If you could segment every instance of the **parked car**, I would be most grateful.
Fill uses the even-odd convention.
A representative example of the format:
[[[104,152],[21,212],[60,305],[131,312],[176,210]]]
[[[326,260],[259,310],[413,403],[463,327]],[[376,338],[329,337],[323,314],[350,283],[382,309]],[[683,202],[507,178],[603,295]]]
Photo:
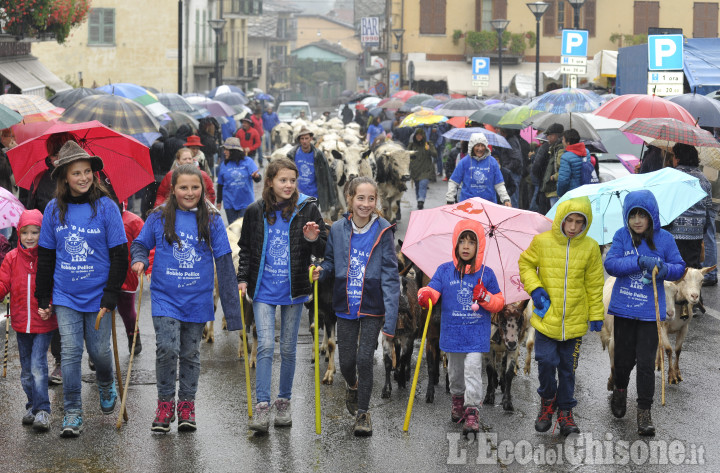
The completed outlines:
[[[622,131],[615,129],[600,129],[596,131],[601,136],[603,144],[609,153],[597,153],[600,182],[610,181],[629,174],[626,168],[620,161],[616,154],[631,154],[639,158],[643,145],[631,143]]]
[[[305,111],[305,116],[308,120],[312,120],[313,116],[309,103],[305,101],[286,101],[279,104],[276,111],[281,122],[289,123],[300,117],[300,112]]]

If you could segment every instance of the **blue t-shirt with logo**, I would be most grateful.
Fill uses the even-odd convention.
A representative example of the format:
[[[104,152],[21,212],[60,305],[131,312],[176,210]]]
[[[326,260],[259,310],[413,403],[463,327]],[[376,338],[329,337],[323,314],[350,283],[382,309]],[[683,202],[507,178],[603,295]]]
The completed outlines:
[[[347,319],[354,319],[358,317],[364,281],[365,271],[374,242],[374,236],[376,235],[379,224],[376,218],[369,230],[361,234],[353,233],[351,237],[350,246],[349,263],[347,281],[347,293],[349,308],[349,313],[336,313],[336,316]]]
[[[214,320],[213,291],[214,287],[214,259],[231,252],[227,235],[221,216],[211,213],[209,220],[209,230],[212,250],[205,241],[200,242],[195,212],[176,209],[175,231],[181,243],[174,242],[170,245],[164,235],[162,212],[158,211],[150,214],[140,234],[135,241],[150,249],[155,248],[151,286],[152,316],[170,317],[184,322],[203,323]]]
[[[497,197],[494,185],[505,182],[499,165],[493,156],[489,156],[479,161],[469,156],[465,156],[460,162],[450,178],[453,181],[461,184],[461,190],[459,200],[463,201],[472,197],[479,197],[492,202],[497,202]]]
[[[106,196],[96,201],[96,213],[95,217],[90,203],[76,204],[68,203],[64,224],[60,222],[55,198],[46,206],[38,244],[46,249],[56,250],[56,261],[54,273],[53,304],[68,307],[80,312],[97,312],[100,308],[100,301],[109,276],[110,262],[109,249],[127,242],[121,215],[118,206]]]
[[[318,198],[318,193],[316,176],[314,166],[314,151],[311,147],[311,151],[307,153],[303,152],[301,148],[298,148],[295,157],[295,162],[299,172],[298,180],[297,183],[299,192]]]
[[[493,271],[488,266],[473,273],[463,275],[462,280],[459,273],[452,262],[447,262],[439,266],[428,286],[441,293],[441,310],[440,349],[446,352],[463,353],[477,353],[487,352],[490,347],[490,329],[491,321],[490,313],[481,306],[476,313],[472,311],[472,293],[482,273],[482,281],[488,291],[493,294],[499,293],[500,289]]]
[[[253,186],[252,174],[258,170],[257,166],[251,158],[246,157],[238,162],[230,161],[224,162],[219,169],[217,179],[217,183],[223,186],[223,199],[225,207],[235,210],[241,210],[246,208],[255,200]]]

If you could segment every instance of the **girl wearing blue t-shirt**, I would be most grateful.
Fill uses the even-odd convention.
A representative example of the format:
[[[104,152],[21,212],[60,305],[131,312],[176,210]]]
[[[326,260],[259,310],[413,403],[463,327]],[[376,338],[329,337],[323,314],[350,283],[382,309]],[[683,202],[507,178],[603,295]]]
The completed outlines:
[[[221,210],[223,199],[225,199],[225,209],[228,225],[233,223],[237,219],[243,217],[246,209],[254,200],[253,182],[260,182],[261,178],[253,159],[246,156],[238,138],[230,137],[224,142],[224,161],[219,169],[217,179],[217,208]]]
[[[418,291],[418,300],[421,307],[427,308],[431,299],[434,306],[442,295],[440,342],[440,349],[446,352],[448,360],[448,372],[452,401],[451,418],[454,423],[464,419],[463,434],[479,433],[478,408],[482,401],[482,353],[487,352],[490,346],[490,314],[501,310],[504,305],[504,298],[492,269],[482,264],[485,246],[484,229],[478,221],[462,220],[456,224],[453,234],[453,246],[452,261],[443,264],[438,267],[429,284]]]
[[[448,190],[446,196],[446,202],[451,205],[456,201],[458,189],[460,189],[459,202],[474,197],[479,197],[492,202],[502,203],[507,206],[511,206],[510,199],[506,189],[503,176],[498,162],[490,153],[486,136],[480,132],[471,135],[468,148],[471,152],[459,162],[448,181]]]
[[[137,238],[132,245],[132,268],[140,277],[149,264],[148,257],[150,250],[155,248],[151,289],[153,323],[156,336],[156,372],[158,396],[156,415],[151,427],[151,431],[168,432],[175,417],[176,374],[179,359],[179,382],[177,412],[179,432],[196,430],[195,411],[195,399],[200,371],[199,345],[205,323],[214,319],[213,293],[214,285],[213,270],[217,276],[219,292],[229,330],[237,330],[240,320],[238,294],[235,287],[231,250],[221,217],[205,200],[205,191],[201,171],[191,163],[177,167],[172,173],[171,190],[167,203],[151,213]]]
[[[112,414],[116,401],[116,390],[113,374],[110,340],[111,317],[102,317],[98,331],[95,326],[98,311],[109,312],[115,309],[128,266],[128,253],[124,228],[118,205],[112,201],[106,188],[95,174],[104,168],[101,158],[89,155],[75,141],[68,141],[60,148],[52,175],[56,182],[56,198],[49,202],[45,209],[38,248],[38,266],[36,280],[36,296],[41,316],[50,316],[50,297],[57,316],[61,340],[64,405],[62,437],[77,437],[83,429],[83,418],[81,394],[81,364],[84,344],[96,369],[96,381],[99,389],[100,405],[103,414]]]
[[[384,334],[390,338],[394,336],[398,313],[400,286],[394,243],[394,226],[380,216],[377,208],[378,196],[377,184],[368,177],[357,177],[349,183],[346,196],[350,212],[332,226],[326,248],[324,261],[314,270],[313,279],[334,277],[333,308],[337,315],[337,336],[341,372],[347,383],[346,404],[351,414],[355,416],[354,435],[359,436],[372,436],[372,424],[368,411],[373,382],[373,357],[381,327]]]
[[[286,158],[275,158],[267,167],[262,198],[249,206],[245,214],[239,244],[238,289],[252,301],[258,338],[256,381],[256,409],[249,428],[260,433],[268,432],[269,424],[276,307],[280,306],[281,328],[280,342],[281,362],[278,398],[274,404],[276,411],[274,424],[279,427],[291,425],[290,401],[295,370],[296,346],[303,304],[311,292],[308,270],[311,256],[323,257],[327,237],[324,223],[315,198],[299,193],[297,188],[298,170],[294,162]]]

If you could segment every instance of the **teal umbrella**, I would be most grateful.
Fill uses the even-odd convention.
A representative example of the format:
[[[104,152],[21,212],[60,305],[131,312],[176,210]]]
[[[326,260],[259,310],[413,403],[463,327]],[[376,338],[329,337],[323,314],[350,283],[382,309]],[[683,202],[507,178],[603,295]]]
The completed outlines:
[[[658,203],[661,225],[668,225],[682,213],[708,194],[700,187],[699,179],[673,168],[664,168],[654,172],[643,174],[631,174],[618,179],[602,183],[583,185],[564,194],[545,216],[553,220],[557,209],[560,203],[573,198],[585,196],[590,197],[592,212],[592,224],[587,234],[602,245],[611,243],[616,231],[624,226],[622,208],[625,196],[632,191],[646,189],[653,193]]]
[[[23,118],[20,114],[9,108],[4,105],[0,105],[0,129],[4,129],[21,122]]]

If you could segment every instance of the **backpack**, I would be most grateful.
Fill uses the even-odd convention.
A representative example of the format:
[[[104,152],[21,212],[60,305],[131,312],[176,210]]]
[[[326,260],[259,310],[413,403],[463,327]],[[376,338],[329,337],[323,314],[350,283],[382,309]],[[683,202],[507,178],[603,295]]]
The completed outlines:
[[[589,154],[582,158],[582,185],[599,183],[599,180],[591,159]]]

